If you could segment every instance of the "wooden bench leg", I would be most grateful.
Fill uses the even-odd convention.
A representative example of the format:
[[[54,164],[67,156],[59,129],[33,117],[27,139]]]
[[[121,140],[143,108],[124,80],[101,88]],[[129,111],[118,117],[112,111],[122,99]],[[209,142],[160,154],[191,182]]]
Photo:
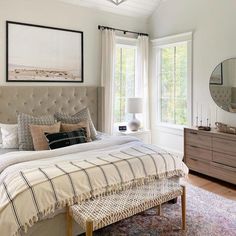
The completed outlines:
[[[182,215],[182,230],[186,230],[186,186],[182,186],[183,188],[183,194],[181,195],[181,199]]]
[[[73,221],[72,217],[69,211],[69,207],[67,207],[67,211],[66,215],[67,221],[66,220],[67,228],[67,236],[72,236],[72,233]]]
[[[93,236],[93,221],[89,220],[86,222],[86,236]]]
[[[157,206],[157,212],[158,216],[161,216],[162,212],[161,204]]]

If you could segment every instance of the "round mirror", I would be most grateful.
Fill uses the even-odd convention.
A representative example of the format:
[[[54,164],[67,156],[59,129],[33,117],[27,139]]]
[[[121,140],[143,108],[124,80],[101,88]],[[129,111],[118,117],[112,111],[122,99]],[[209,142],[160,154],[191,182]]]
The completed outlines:
[[[229,59],[224,61],[217,66],[213,72],[210,78],[210,82],[209,84],[211,96],[217,105],[224,110],[229,112],[236,113],[236,58],[232,58],[234,59]]]

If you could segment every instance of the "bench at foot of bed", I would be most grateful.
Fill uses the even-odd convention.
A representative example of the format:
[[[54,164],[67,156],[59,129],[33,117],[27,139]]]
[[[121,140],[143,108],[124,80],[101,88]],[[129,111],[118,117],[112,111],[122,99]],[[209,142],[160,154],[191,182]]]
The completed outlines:
[[[159,184],[159,182],[153,182],[146,185],[141,186],[122,191],[118,193],[97,198],[93,199],[68,207],[67,218],[67,235],[72,236],[72,226],[73,218],[85,231],[87,236],[92,236],[94,231],[119,221],[127,218],[144,211],[157,206],[158,207],[157,211],[160,216],[161,212],[161,204],[162,204],[178,197],[181,196],[182,214],[182,230],[186,230],[186,187],[178,184],[173,184],[164,186]]]

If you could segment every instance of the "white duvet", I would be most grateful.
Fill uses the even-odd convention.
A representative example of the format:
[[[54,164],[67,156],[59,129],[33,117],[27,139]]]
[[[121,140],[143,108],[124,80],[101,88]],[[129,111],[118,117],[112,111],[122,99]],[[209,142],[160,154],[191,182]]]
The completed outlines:
[[[61,209],[67,205],[72,205],[95,195],[99,195],[109,191],[116,191],[122,186],[128,185],[135,182],[140,183],[146,179],[161,178],[177,176],[184,176],[188,173],[188,169],[180,158],[165,151],[155,146],[144,144],[134,137],[124,136],[105,137],[102,140],[89,143],[76,145],[55,150],[46,151],[14,152],[5,154],[0,156],[0,229],[1,235],[17,235],[22,230],[26,232],[28,228],[41,219],[59,209]],[[23,207],[25,202],[27,202],[27,208]]]

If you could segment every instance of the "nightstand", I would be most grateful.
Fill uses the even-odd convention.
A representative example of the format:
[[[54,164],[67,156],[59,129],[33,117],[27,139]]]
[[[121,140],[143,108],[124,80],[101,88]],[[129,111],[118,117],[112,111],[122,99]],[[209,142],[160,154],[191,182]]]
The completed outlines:
[[[151,142],[151,131],[149,130],[140,130],[138,131],[132,131],[118,132],[118,135],[122,135],[133,136],[139,139],[143,142],[147,144],[150,144]]]

